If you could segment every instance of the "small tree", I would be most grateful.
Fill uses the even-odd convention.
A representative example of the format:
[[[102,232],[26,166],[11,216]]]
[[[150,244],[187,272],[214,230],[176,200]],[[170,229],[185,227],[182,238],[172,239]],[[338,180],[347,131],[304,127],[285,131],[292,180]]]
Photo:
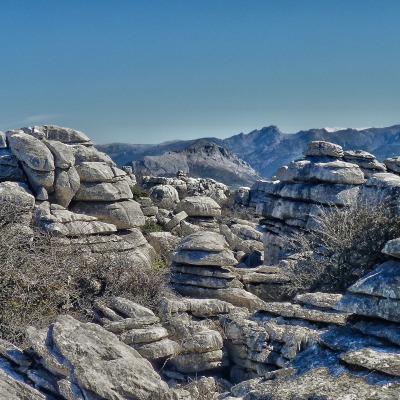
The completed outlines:
[[[299,262],[291,268],[290,275],[296,290],[322,290],[334,292],[340,292],[344,290],[362,276],[366,274],[387,258],[381,251],[387,241],[400,236],[400,219],[395,217],[394,210],[382,204],[367,204],[359,203],[346,208],[340,208],[332,205],[329,209],[321,209],[320,214],[316,219],[317,226],[313,231],[301,233],[293,238],[292,245],[298,254]]]

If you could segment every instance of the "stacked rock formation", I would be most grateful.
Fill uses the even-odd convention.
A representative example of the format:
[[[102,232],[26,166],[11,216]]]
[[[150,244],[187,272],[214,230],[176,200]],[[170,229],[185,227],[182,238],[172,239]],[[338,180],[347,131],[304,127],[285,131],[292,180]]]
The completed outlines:
[[[30,211],[26,213],[24,224],[29,225],[34,210],[33,224],[48,232],[69,238],[74,243],[82,242],[81,250],[89,255],[109,253],[110,257],[117,254],[127,262],[131,261],[143,266],[150,266],[150,255],[154,252],[143,236],[138,228],[145,223],[145,219],[138,203],[133,200],[132,188],[134,183],[131,178],[125,171],[118,169],[109,157],[94,148],[89,138],[81,132],[55,126],[38,126],[10,131],[0,135],[0,192],[1,200],[21,204],[25,203]]]
[[[312,229],[315,224],[315,217],[319,215],[321,209],[328,208],[331,204],[341,207],[349,205],[356,201],[361,186],[365,181],[363,172],[357,164],[343,161],[344,152],[340,146],[325,142],[310,142],[304,160],[294,161],[287,166],[280,168],[277,172],[275,181],[256,182],[250,193],[250,204],[256,202],[257,212],[265,218],[264,222],[266,231],[264,239],[265,257],[266,262],[275,262],[279,259],[284,257],[289,238],[301,230],[306,229]]]
[[[168,338],[168,331],[160,324],[160,320],[151,310],[124,298],[116,297],[105,303],[98,301],[95,306],[96,312],[96,318],[103,326],[107,331],[115,333],[121,341],[135,349],[143,357],[151,361],[155,361],[163,363],[168,358],[181,352],[181,347],[178,343]]]
[[[243,285],[238,278],[240,275],[232,271],[232,267],[237,264],[236,260],[233,253],[222,235],[214,232],[204,231],[200,231],[192,234],[184,238],[178,246],[173,256],[173,262],[171,266],[172,275],[171,280],[176,291],[185,296],[197,298],[211,298],[218,299],[229,302],[240,307],[247,307],[253,310],[257,309],[262,302],[255,296],[243,289]]]

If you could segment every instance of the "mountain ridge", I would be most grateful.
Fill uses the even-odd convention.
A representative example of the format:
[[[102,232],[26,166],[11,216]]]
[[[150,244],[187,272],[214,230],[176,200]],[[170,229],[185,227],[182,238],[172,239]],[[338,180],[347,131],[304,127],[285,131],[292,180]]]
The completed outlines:
[[[116,144],[111,143],[97,146],[100,150],[106,152],[119,165],[123,165],[140,160],[147,156],[157,156],[169,151],[180,151],[189,147],[199,139],[211,141],[225,148],[244,160],[262,176],[271,178],[281,165],[289,163],[293,159],[300,158],[309,141],[318,140],[333,142],[340,145],[346,150],[352,150],[363,149],[373,154],[381,161],[388,157],[400,155],[400,124],[388,127],[359,129],[348,128],[334,131],[329,131],[323,128],[315,128],[290,134],[281,132],[278,127],[271,125],[258,130],[254,130],[246,134],[240,133],[224,139],[209,137],[190,140],[184,140],[170,141],[152,145]]]

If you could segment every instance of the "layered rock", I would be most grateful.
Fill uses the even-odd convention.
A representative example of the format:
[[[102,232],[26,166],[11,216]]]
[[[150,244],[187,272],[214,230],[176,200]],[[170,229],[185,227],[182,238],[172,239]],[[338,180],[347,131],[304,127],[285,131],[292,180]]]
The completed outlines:
[[[28,339],[32,348],[26,352],[4,341],[0,341],[0,396],[5,399],[88,399],[99,400],[104,398],[115,399],[159,399],[190,400],[189,392],[169,389],[148,361],[130,346],[120,341],[116,335],[96,324],[80,322],[69,316],[59,316],[49,329],[40,330],[29,328]]]

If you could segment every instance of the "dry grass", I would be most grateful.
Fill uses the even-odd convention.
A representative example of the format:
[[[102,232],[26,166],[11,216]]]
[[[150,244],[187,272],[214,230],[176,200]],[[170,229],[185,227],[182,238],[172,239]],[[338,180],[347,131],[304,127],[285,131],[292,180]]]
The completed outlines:
[[[150,268],[127,261],[125,253],[111,252],[98,252],[98,246],[95,253],[91,251],[89,242],[81,241],[77,244],[65,238],[53,237],[27,225],[27,210],[13,204],[0,203],[0,336],[15,343],[23,344],[25,328],[30,325],[38,327],[47,326],[59,313],[69,313],[81,319],[91,318],[91,310],[94,300],[100,297],[122,296],[147,306],[154,306],[159,298],[168,291],[166,287],[167,281],[166,270],[155,261]]]
[[[300,261],[291,272],[291,277],[296,290],[323,290],[333,292],[341,292],[375,267],[387,258],[381,251],[387,241],[400,236],[400,220],[394,216],[394,211],[384,205],[370,204],[356,204],[348,208],[340,208],[333,206],[329,209],[322,210],[317,220],[318,225],[316,229],[308,233],[302,233],[294,238],[292,244],[297,253],[301,254]]]

